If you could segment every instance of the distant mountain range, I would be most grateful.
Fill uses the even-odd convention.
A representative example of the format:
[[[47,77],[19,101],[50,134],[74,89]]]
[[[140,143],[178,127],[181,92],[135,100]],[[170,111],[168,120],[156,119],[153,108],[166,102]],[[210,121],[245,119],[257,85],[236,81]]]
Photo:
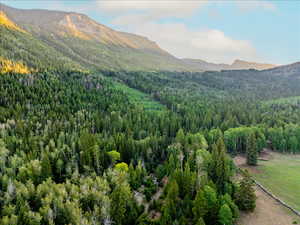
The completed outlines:
[[[231,64],[222,64],[210,63],[203,60],[197,59],[190,59],[186,58],[188,59],[182,59],[185,63],[189,64],[194,67],[196,67],[200,70],[211,71],[232,70],[237,70],[254,69],[259,70],[270,69],[276,67],[276,65],[269,64],[265,64],[253,62],[249,62],[241,60],[236,60]]]
[[[128,33],[116,31],[108,27],[98,23],[87,16],[79,13],[44,10],[25,10],[17,9],[0,4],[0,30],[1,34],[0,51],[0,57],[11,60],[15,62],[21,62],[30,67],[35,68],[59,69],[102,70],[140,70],[155,71],[159,70],[174,71],[203,71],[212,70],[216,71],[223,70],[255,69],[260,70],[273,68],[276,65],[249,62],[236,60],[232,65],[209,63],[202,60],[192,59],[178,59],[159,47],[156,43],[144,37]]]

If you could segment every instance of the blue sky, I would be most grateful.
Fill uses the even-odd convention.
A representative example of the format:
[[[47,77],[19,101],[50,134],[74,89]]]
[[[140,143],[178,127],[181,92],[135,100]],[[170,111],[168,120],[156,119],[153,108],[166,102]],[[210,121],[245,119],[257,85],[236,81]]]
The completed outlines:
[[[198,58],[213,62],[231,63],[235,59],[239,59],[279,64],[285,64],[300,61],[300,0],[276,0],[272,1],[260,0],[233,0],[229,1],[223,0],[216,1],[208,0],[103,0],[96,1],[92,0],[56,0],[48,1],[0,0],[3,3],[13,7],[28,9],[35,8],[52,9],[85,13],[98,22],[118,30],[130,32],[145,36],[156,42],[164,49],[180,58]]]

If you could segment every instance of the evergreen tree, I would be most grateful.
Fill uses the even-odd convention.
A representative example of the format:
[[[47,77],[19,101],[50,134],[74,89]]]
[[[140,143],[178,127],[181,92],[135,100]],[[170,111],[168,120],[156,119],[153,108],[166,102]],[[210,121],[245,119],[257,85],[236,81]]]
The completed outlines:
[[[200,217],[197,222],[196,225],[205,225],[205,223],[202,217]]]
[[[163,207],[163,214],[161,220],[161,224],[164,225],[171,225],[173,220],[174,221],[177,217],[178,216],[177,211],[177,205],[179,193],[179,188],[177,183],[176,180],[172,180],[168,185],[167,198],[166,196],[165,204]]]
[[[230,208],[227,204],[223,204],[220,209],[219,212],[218,216],[219,218],[219,223],[223,225],[233,225],[233,220],[232,213]]]
[[[210,187],[212,186],[205,185],[203,189],[204,198],[204,202],[203,199],[202,195],[201,197],[202,193],[198,199],[198,203],[202,204],[199,206],[195,206],[196,201],[195,203],[194,201],[194,205],[193,212],[195,217],[196,215],[195,221],[201,217],[202,217],[203,214],[203,218],[208,225],[212,225],[217,223],[217,217],[219,205],[217,193],[214,188]]]
[[[299,142],[296,137],[297,136],[293,136],[289,138],[289,148],[292,153],[297,153],[299,146]]]
[[[183,129],[181,129],[183,128],[179,129],[176,135],[176,142],[181,144],[182,145],[186,144],[185,143],[185,135]]]
[[[209,208],[208,203],[203,190],[199,190],[197,193],[196,197],[193,203],[193,209],[192,209],[194,216],[194,220],[197,221],[201,220],[208,212]]]
[[[257,151],[256,138],[254,133],[251,133],[249,137],[247,139],[246,153],[247,155],[247,164],[250,165],[254,166],[257,165],[258,152]]]
[[[235,196],[235,201],[239,209],[246,211],[252,211],[255,209],[256,205],[255,201],[256,201],[255,189],[254,188],[254,183],[248,171],[246,170],[243,175],[244,176],[242,180],[240,181],[238,190]]]
[[[230,177],[232,172],[229,164],[230,162],[227,155],[226,154],[226,150],[225,145],[222,139],[223,138],[220,138],[217,143],[217,145],[213,145],[212,156],[211,161],[209,167],[208,175],[216,185],[219,192],[223,194],[226,192],[226,183],[230,183]]]
[[[230,208],[232,213],[232,217],[235,219],[239,217],[239,209],[235,203],[233,201],[231,197],[227,192],[225,195],[220,198],[220,205],[222,205],[227,204]]]
[[[121,225],[124,224],[126,213],[127,208],[130,203],[131,199],[131,193],[129,185],[125,183],[120,183],[122,184],[117,184],[117,185],[111,195],[112,204],[111,209],[111,214],[113,219],[116,223],[117,224]]]
[[[41,173],[44,179],[48,179],[47,178],[52,176],[52,169],[50,161],[47,153],[46,152],[43,156],[41,163],[42,169]]]
[[[97,142],[95,135],[89,133],[85,131],[81,134],[81,135],[79,139],[80,159],[80,163],[82,167],[83,170],[93,169],[94,167],[94,151],[98,151],[98,147]]]

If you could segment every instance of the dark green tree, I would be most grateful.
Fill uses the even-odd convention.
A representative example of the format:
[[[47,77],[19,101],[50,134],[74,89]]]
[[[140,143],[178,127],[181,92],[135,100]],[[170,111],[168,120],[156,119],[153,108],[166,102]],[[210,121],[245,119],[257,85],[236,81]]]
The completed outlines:
[[[216,185],[219,192],[223,194],[226,192],[226,183],[230,183],[230,178],[232,174],[232,169],[230,166],[230,160],[226,154],[226,150],[225,145],[222,138],[220,138],[217,143],[216,145],[213,145],[212,150],[212,154],[211,161],[209,165],[208,174],[210,178]]]
[[[193,203],[193,209],[192,209],[194,217],[194,220],[197,221],[201,220],[208,212],[209,208],[208,203],[203,190],[201,190],[201,189],[197,192],[196,197]]]
[[[246,211],[252,211],[255,209],[256,205],[256,198],[254,186],[254,182],[251,177],[248,171],[246,169],[243,173],[244,178],[240,181],[238,190],[235,195],[235,201],[239,209]]]
[[[197,222],[196,225],[205,225],[205,222],[202,217],[200,217]]]
[[[246,149],[247,159],[247,164],[253,166],[257,165],[258,152],[257,151],[256,138],[254,133],[252,133],[248,136],[247,141]]]

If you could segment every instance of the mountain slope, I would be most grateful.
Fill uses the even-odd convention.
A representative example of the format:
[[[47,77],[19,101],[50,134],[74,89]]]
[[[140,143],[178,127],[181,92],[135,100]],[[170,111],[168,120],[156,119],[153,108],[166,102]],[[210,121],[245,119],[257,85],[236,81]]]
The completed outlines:
[[[25,32],[25,31],[17,26],[13,22],[8,19],[4,12],[0,11],[0,25],[5,27],[9,29],[16,30],[21,32]]]
[[[264,70],[263,72],[264,74],[268,74],[274,76],[279,76],[283,77],[296,78],[300,79],[300,62],[296,62],[296,63],[291,64],[277,67],[272,69]]]
[[[207,62],[203,60],[199,59],[194,59],[184,58],[186,59],[182,59],[185,63],[189,64],[189,65],[197,67],[199,70],[208,71],[218,71],[230,69],[230,65],[226,64],[219,64]]]
[[[246,69],[254,69],[261,70],[270,69],[276,67],[276,65],[270,64],[266,64],[253,62],[249,62],[241,60],[235,60],[231,65],[232,69],[239,69],[237,70]]]
[[[65,56],[61,53],[57,51],[52,47],[43,42],[32,35],[25,32],[21,32],[17,30],[9,28],[10,27],[0,25],[0,31],[1,35],[0,44],[0,56],[3,60],[1,62],[8,60],[15,62],[22,62],[31,68],[42,70],[46,69],[73,70],[83,70],[83,67],[69,58]]]
[[[270,69],[276,67],[276,65],[269,64],[265,64],[253,62],[249,62],[241,60],[236,60],[231,64],[224,64],[210,63],[203,60],[197,59],[190,59],[186,58],[188,59],[183,59],[184,62],[198,68],[199,70],[210,71],[232,70],[241,70],[254,69],[259,70]]]
[[[163,70],[192,71],[191,67],[163,50],[155,43],[142,36],[116,31],[98,23],[85,15],[71,12],[64,12],[44,10],[22,10],[9,7],[1,4],[1,14],[5,16],[10,22],[26,32],[33,38],[38,39],[37,43],[41,42],[46,46],[56,51],[56,54],[60,54],[67,58],[75,64],[92,69],[102,69],[119,70],[123,69],[130,70]],[[23,44],[29,36],[24,35],[22,40],[18,40]],[[21,32],[14,29],[10,29],[10,33],[15,32]],[[25,48],[26,52],[32,49]],[[11,38],[6,38],[9,43]],[[16,36],[21,34],[12,34]],[[5,38],[6,32],[3,36]]]

